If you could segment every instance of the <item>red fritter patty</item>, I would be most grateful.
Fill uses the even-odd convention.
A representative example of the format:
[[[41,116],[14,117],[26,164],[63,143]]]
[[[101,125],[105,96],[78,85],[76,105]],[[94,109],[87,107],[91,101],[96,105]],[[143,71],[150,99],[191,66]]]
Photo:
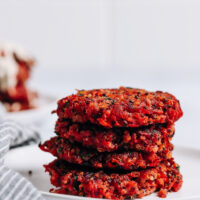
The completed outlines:
[[[153,92],[149,92],[145,90],[139,89],[121,87],[118,89],[110,89],[82,90],[78,91],[77,94],[69,96],[58,101],[57,115],[61,118],[72,119],[73,122],[78,122],[82,123],[89,122],[110,128],[113,127],[135,127],[146,126],[151,124],[160,123],[173,123],[180,118],[183,114],[179,102],[173,95],[159,91]]]
[[[117,169],[132,170],[140,168],[144,169],[144,168],[157,166],[164,159],[171,158],[171,151],[167,153],[159,153],[129,152],[120,152],[104,153],[100,153],[97,151],[80,147],[79,145],[69,143],[66,139],[58,137],[54,137],[47,141],[42,145],[40,145],[40,148],[45,151],[50,153],[59,158],[65,160],[70,163],[78,164],[83,166],[87,166],[97,168],[106,168]]]
[[[128,199],[136,197],[140,198],[144,196],[148,195],[158,190],[158,196],[165,197],[169,191],[177,192],[181,188],[182,182],[182,176],[179,171],[179,167],[172,159],[162,162],[158,167],[144,170],[140,171],[133,171],[129,173],[114,172],[102,171],[95,171],[91,169],[85,168],[78,166],[71,165],[64,161],[60,160],[56,160],[49,164],[45,166],[46,171],[50,173],[51,179],[51,183],[58,188],[56,189],[52,189],[51,191],[56,193],[60,193],[76,195],[99,198],[114,199]]]
[[[69,140],[73,143],[76,142],[81,143],[82,146],[88,147],[96,149],[100,152],[120,150],[124,149],[125,150],[133,150],[149,152],[153,152],[168,151],[168,144],[174,134],[175,130],[174,125],[152,125],[148,127],[132,128],[118,128],[108,129],[100,127],[96,125],[91,124],[87,124],[73,123],[69,120],[64,120],[58,119],[55,128],[55,132],[60,136]]]
[[[35,61],[34,60],[30,58],[29,60],[21,60],[21,59],[17,57],[16,53],[13,54],[14,60],[18,66],[18,72],[16,76],[16,83],[15,87],[10,88],[5,91],[0,91],[0,100],[5,106],[7,110],[7,111],[12,112],[23,110],[31,109],[35,107],[34,102],[34,101],[37,97],[37,93],[32,91],[28,90],[26,86],[26,81],[29,79],[31,71]],[[0,54],[5,52],[2,51],[1,50]]]
[[[27,89],[25,86],[26,85],[18,85],[13,89],[11,89],[6,92],[0,92],[0,100],[5,106],[7,111],[10,112],[14,112],[24,110],[31,109],[36,107],[35,103],[35,99],[38,97],[37,93]]]

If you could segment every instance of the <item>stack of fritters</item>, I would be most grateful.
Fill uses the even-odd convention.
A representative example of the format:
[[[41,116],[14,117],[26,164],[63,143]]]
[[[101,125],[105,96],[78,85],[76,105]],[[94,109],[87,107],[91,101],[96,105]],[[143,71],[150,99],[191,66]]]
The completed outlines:
[[[172,94],[160,92],[149,92],[145,90],[121,87],[118,89],[80,90],[77,94],[69,96],[58,101],[58,107],[56,111],[58,116],[55,128],[57,136],[39,146],[43,150],[51,153],[58,158],[51,163],[45,166],[51,177],[51,183],[58,188],[52,190],[53,192],[93,197],[112,199],[125,199],[139,197],[139,198],[157,191],[160,197],[165,197],[168,191],[178,191],[182,184],[182,176],[179,171],[179,166],[174,161],[172,157],[173,146],[170,142],[175,132],[174,126],[174,122],[180,118],[183,114],[178,100]]]

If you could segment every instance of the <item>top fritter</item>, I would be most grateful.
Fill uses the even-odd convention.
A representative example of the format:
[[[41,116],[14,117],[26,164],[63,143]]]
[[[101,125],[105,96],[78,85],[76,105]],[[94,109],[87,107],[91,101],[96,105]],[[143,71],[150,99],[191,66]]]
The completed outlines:
[[[74,122],[84,123],[89,122],[106,127],[110,128],[115,127],[135,127],[146,126],[151,124],[160,123],[173,123],[180,118],[183,114],[178,100],[171,94],[159,91],[151,92],[141,89],[129,88],[121,87],[117,89],[112,89],[84,90],[80,90],[74,95],[69,96],[58,101],[57,113],[60,119],[70,119]]]

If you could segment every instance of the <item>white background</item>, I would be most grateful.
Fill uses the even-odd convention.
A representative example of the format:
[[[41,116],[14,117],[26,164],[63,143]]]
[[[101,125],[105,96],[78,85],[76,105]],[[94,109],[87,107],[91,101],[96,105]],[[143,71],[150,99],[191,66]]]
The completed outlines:
[[[200,119],[199,115],[200,110],[200,1],[198,0],[28,0],[0,0],[0,40],[14,41],[21,44],[31,51],[38,61],[37,67],[33,76],[31,85],[39,90],[55,94],[59,97],[70,94],[72,90],[76,88],[81,89],[105,87],[117,87],[121,85],[144,88],[151,90],[162,90],[172,92],[180,101],[184,112],[184,116],[177,124],[177,132],[173,142],[182,145],[199,147],[200,133],[199,129]]]
[[[200,5],[200,0],[27,0],[0,0],[0,40],[12,40],[22,44],[33,52],[39,63],[42,67],[71,68],[79,68],[83,67],[92,68],[114,68],[118,67],[137,68],[184,68],[198,68],[200,64]]]

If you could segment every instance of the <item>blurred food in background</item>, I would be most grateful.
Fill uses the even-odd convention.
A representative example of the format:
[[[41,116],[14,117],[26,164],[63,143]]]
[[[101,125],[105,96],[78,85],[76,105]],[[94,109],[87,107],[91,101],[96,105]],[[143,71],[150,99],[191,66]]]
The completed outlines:
[[[0,101],[5,107],[8,112],[12,112],[30,109],[35,108],[36,106],[37,93],[28,89],[26,85],[28,79],[29,79],[31,71],[35,63],[34,59],[24,48],[19,45],[12,43],[6,42],[2,42],[0,45]]]

